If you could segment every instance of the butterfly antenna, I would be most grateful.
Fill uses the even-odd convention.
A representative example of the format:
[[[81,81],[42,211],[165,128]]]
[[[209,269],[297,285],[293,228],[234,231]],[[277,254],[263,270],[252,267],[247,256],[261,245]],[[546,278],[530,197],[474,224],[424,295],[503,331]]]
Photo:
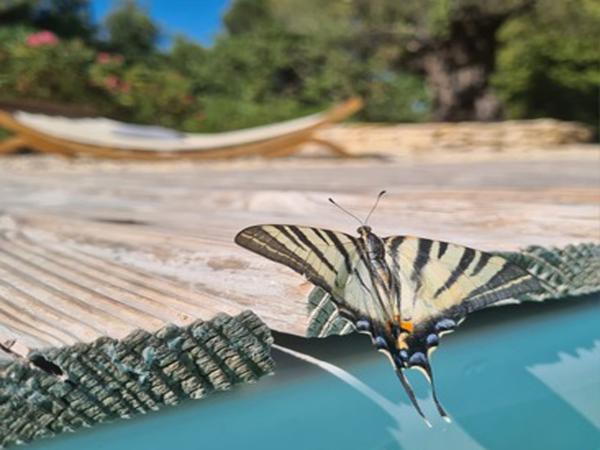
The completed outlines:
[[[402,384],[411,402],[418,413],[423,419],[428,427],[432,429],[432,425],[424,414],[419,405],[413,390],[405,376],[401,368],[397,368],[396,373]]]
[[[375,202],[366,218],[364,222],[365,226],[368,222],[368,221],[372,214],[375,210],[382,196],[386,194],[386,190],[382,190],[378,195]]]
[[[352,217],[359,222],[362,227],[363,223],[358,217],[341,206],[337,203],[331,198],[328,198],[329,202],[331,203],[347,214]]]

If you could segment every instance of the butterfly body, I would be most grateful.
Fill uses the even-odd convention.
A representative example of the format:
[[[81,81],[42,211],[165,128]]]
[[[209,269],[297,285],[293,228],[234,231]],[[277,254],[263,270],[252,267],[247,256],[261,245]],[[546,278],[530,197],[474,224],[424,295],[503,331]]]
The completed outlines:
[[[385,324],[390,334],[400,322],[400,313],[399,309],[400,303],[400,282],[397,277],[391,270],[385,258],[385,248],[383,240],[372,232],[370,227],[363,226],[357,229],[358,235],[356,250],[359,255],[359,260],[365,262],[364,266],[367,270],[368,276],[368,281],[357,269],[353,274],[359,282],[363,289],[367,291],[372,290],[373,294],[381,308],[385,311],[390,318],[394,318],[399,323],[395,323],[391,320]],[[355,268],[360,266],[354,265]]]
[[[455,244],[408,236],[378,237],[366,224],[357,229],[358,237],[337,231],[292,225],[257,225],[242,230],[235,238],[236,243],[252,251],[291,268],[325,291],[327,295],[322,301],[332,301],[341,316],[350,321],[358,332],[369,334],[375,348],[388,356],[412,403],[421,416],[425,418],[403,373],[403,369],[416,368],[422,371],[431,384],[434,401],[442,417],[448,418],[437,398],[429,358],[432,351],[438,346],[441,336],[454,330],[471,312],[525,293],[541,291],[541,285],[533,275],[501,257]]]

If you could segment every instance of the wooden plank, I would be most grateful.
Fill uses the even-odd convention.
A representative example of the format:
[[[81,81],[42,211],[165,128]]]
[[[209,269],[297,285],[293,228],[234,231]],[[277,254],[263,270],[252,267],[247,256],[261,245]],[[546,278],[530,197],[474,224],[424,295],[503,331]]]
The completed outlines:
[[[232,239],[242,227],[257,223],[280,222],[322,226],[351,232],[358,225],[326,201],[329,196],[361,216],[369,209],[376,193],[384,187],[389,193],[373,217],[372,225],[379,234],[409,234],[452,241],[486,250],[517,250],[528,245],[557,246],[589,241],[600,242],[600,175],[597,169],[598,149],[586,153],[497,159],[491,161],[463,158],[462,162],[421,160],[401,161],[355,161],[301,160],[215,164],[97,164],[41,158],[28,160],[8,158],[0,164],[0,282],[0,340],[15,339],[32,348],[88,342],[104,334],[119,339],[138,327],[152,332],[167,323],[184,326],[198,319],[209,319],[219,312],[234,314],[250,308],[273,329],[303,336],[307,326],[306,297],[312,286],[290,270],[236,247]]]
[[[185,399],[200,399],[216,391],[226,390],[239,383],[254,382],[273,371],[274,363],[270,355],[272,340],[269,330],[254,313],[247,311],[235,317],[220,314],[211,321],[197,321],[185,327],[167,326],[153,333],[138,329],[122,341],[106,337],[91,343],[49,349],[36,354],[36,360],[52,364],[68,378],[67,382],[53,374],[33,366],[24,358],[20,358],[0,369],[0,397],[3,401],[0,411],[0,444],[2,448],[19,443],[23,444],[33,440],[121,418],[127,418],[159,409],[164,405],[174,405]]]

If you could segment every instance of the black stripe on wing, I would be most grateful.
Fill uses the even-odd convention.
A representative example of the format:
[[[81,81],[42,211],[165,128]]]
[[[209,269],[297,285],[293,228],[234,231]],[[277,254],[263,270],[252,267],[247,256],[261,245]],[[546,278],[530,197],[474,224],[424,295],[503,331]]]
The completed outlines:
[[[337,236],[342,233],[337,233],[330,230],[323,230],[315,229],[315,231],[318,235],[321,231],[325,233],[337,250],[342,254],[343,260],[345,264],[346,270],[349,274],[352,270],[352,265],[351,258],[344,244],[339,240],[341,239]],[[352,242],[355,243],[355,238],[348,235],[344,235]],[[324,242],[326,240],[323,238]]]
[[[461,250],[463,252],[457,265],[453,267],[450,275],[444,283],[436,292],[433,298],[437,298],[440,294],[449,289],[454,285],[461,276],[465,274],[467,269],[474,259],[476,255],[476,251],[470,248],[465,247]],[[419,242],[427,241],[429,240],[424,239],[420,239]],[[421,250],[421,245],[419,245],[419,253]]]
[[[503,267],[485,284],[472,291],[465,301],[467,308],[467,313],[504,300],[513,299],[516,301],[525,294],[541,294],[547,291],[540,280],[532,274],[509,261],[505,260]],[[498,255],[493,258],[501,258]]]
[[[239,245],[276,262],[283,264],[300,274],[306,277],[309,281],[331,293],[334,289],[334,284],[341,267],[352,269],[352,261],[346,246],[355,245],[355,238],[343,233],[308,227],[301,227],[293,225],[258,225],[249,227],[239,232],[235,238],[235,242]],[[346,273],[351,271],[346,269]]]
[[[423,268],[429,260],[432,246],[432,241],[427,239],[420,239],[418,243],[418,251],[412,267],[411,279],[416,285],[415,291],[419,290],[421,286],[421,272]]]
[[[515,299],[526,294],[535,294],[545,292],[540,280],[528,271],[510,262],[501,256],[450,243],[406,236],[392,236],[384,239],[388,253],[392,258],[392,266],[409,275],[415,292],[421,301],[428,303],[434,307],[439,306],[442,310],[462,303],[465,314],[503,300]],[[427,299],[423,297],[425,291],[430,293]]]

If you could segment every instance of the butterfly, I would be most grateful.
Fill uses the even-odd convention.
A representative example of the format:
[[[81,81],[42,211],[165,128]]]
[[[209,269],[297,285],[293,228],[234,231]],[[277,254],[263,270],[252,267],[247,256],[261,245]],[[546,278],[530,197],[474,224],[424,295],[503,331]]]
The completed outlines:
[[[290,268],[300,274],[327,294],[322,301],[332,301],[340,316],[350,322],[358,332],[370,335],[374,347],[388,356],[397,375],[416,411],[429,424],[403,371],[410,368],[421,369],[430,384],[434,402],[441,417],[449,422],[449,417],[439,400],[435,388],[430,360],[431,352],[436,349],[442,336],[453,331],[471,312],[529,294],[544,293],[542,283],[532,274],[501,256],[446,242],[410,236],[378,237],[367,224],[368,220],[385,191],[381,191],[366,219],[362,221],[330,199],[332,203],[359,220],[358,236],[331,230],[304,226],[275,224],[251,226],[239,232],[234,241],[245,248]]]

